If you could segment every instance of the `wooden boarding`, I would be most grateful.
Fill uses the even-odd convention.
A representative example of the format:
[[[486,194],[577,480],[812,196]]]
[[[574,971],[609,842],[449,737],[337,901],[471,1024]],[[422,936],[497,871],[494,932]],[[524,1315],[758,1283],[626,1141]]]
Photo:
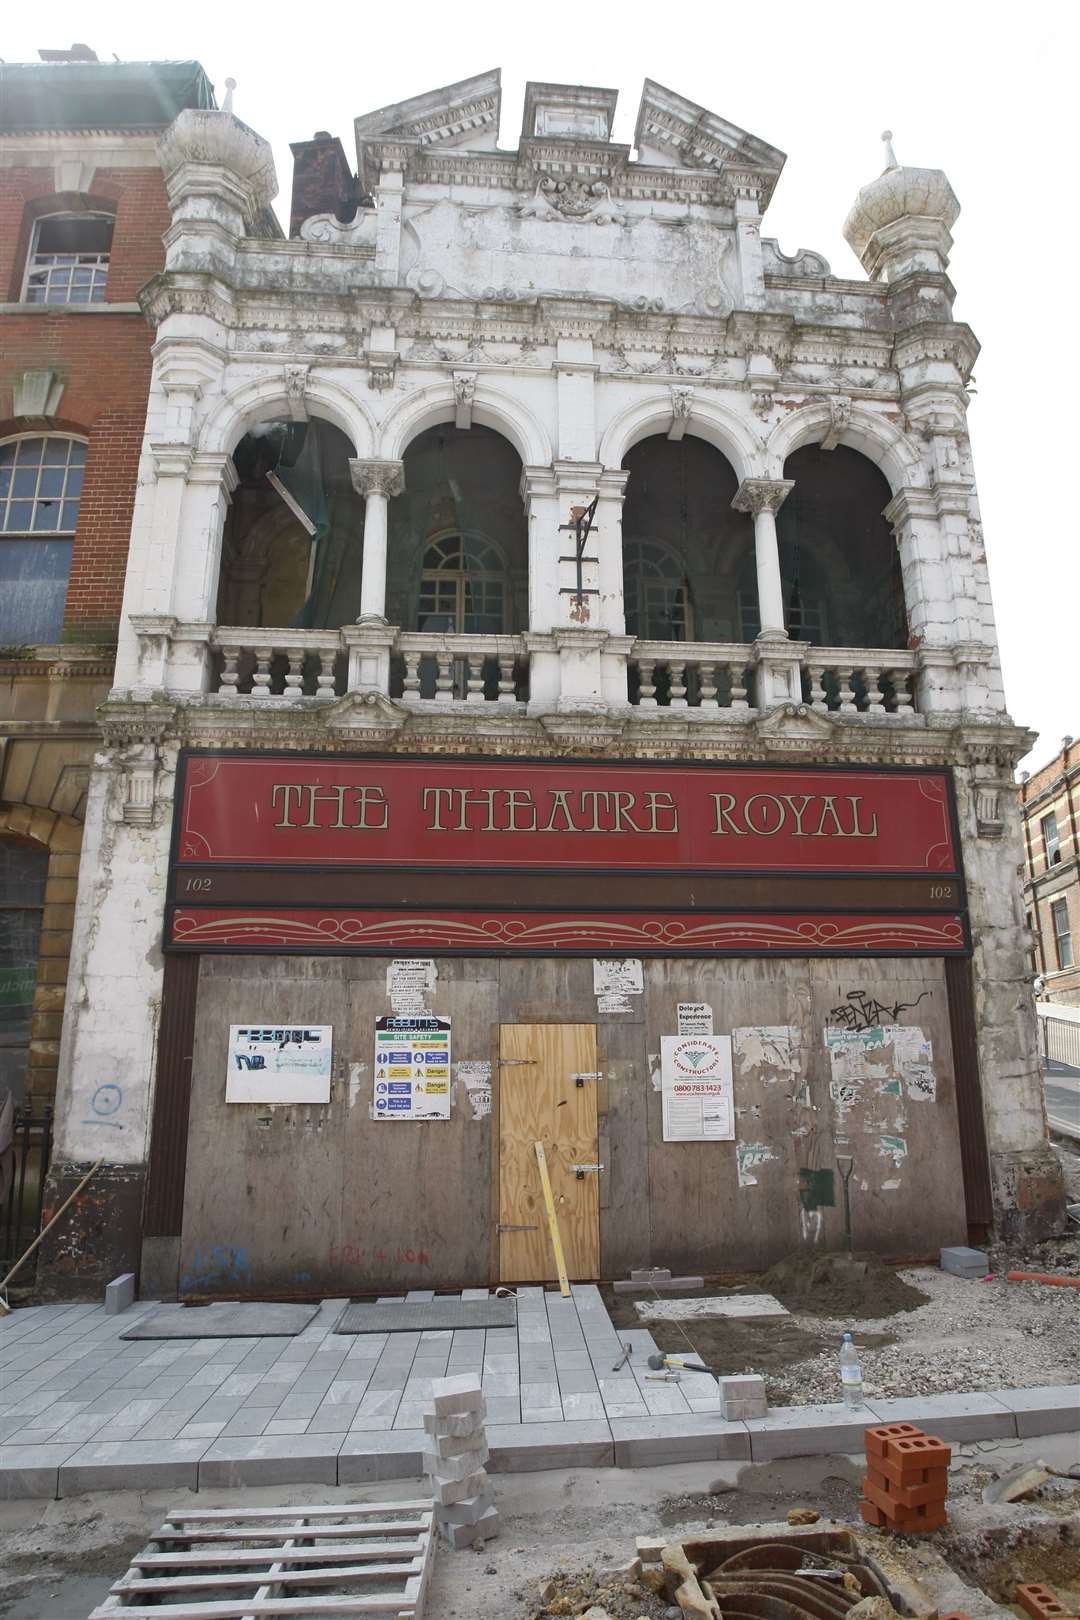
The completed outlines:
[[[498,1068],[498,1109],[499,1143],[498,1174],[499,1276],[503,1282],[543,1282],[557,1279],[535,1149],[537,1141],[543,1146],[569,1279],[588,1280],[599,1276],[599,1171],[590,1167],[579,1178],[574,1166],[598,1164],[597,1053],[595,1024],[576,1024],[503,1024],[500,1029]]]
[[[326,1615],[388,1616],[400,1620],[421,1620],[433,1551],[433,1514],[430,1502],[408,1502],[284,1508],[222,1509],[173,1513],[89,1620],[252,1620],[265,1616],[316,1617]],[[250,1543],[264,1540],[272,1544],[255,1548]],[[184,1550],[162,1551],[179,1543]]]

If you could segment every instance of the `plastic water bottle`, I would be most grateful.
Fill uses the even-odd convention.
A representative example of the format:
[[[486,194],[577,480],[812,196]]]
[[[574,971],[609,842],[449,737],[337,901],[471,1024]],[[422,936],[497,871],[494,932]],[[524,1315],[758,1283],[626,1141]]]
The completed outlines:
[[[851,1332],[844,1332],[839,1359],[844,1405],[855,1408],[863,1406],[863,1378],[857,1352]]]

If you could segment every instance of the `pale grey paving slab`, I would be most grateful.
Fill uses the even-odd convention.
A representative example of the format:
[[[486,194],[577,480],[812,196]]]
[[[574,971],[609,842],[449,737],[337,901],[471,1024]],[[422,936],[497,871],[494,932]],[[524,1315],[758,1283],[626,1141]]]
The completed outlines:
[[[200,1489],[254,1485],[304,1483],[337,1484],[337,1452],[345,1437],[343,1433],[307,1433],[302,1435],[265,1435],[249,1438],[223,1436],[210,1444],[199,1462],[198,1484]]]
[[[76,1444],[67,1443],[24,1447],[0,1446],[0,1500],[10,1500],[22,1498],[54,1498],[59,1494],[58,1479],[59,1466],[79,1448]]]
[[[1053,1433],[1080,1431],[1080,1385],[1035,1388],[996,1390],[992,1396],[1014,1414],[1019,1437],[1024,1438]]]
[[[488,1466],[490,1472],[517,1472],[569,1467],[604,1467],[613,1465],[614,1450],[610,1427],[606,1421],[581,1421],[559,1423],[509,1424],[489,1423],[486,1431],[490,1454]]]
[[[415,1402],[407,1402],[402,1400],[394,1419],[393,1428],[397,1430],[404,1430],[422,1427],[423,1416],[430,1406],[430,1402],[419,1401]]]
[[[177,1438],[189,1420],[187,1415],[170,1410],[162,1410],[141,1427],[135,1436],[136,1440],[166,1439]],[[85,1439],[94,1438],[92,1434],[86,1434]]]
[[[263,1432],[267,1435],[293,1435],[305,1433],[307,1426],[305,1420],[291,1420],[271,1419],[267,1423]]]
[[[369,1389],[360,1401],[352,1427],[364,1427],[368,1420],[379,1420],[372,1423],[372,1427],[382,1427],[384,1419],[387,1426],[391,1426],[401,1400],[397,1391],[373,1391]],[[291,1415],[282,1409],[280,1416]]]
[[[543,1287],[536,1285],[523,1285],[516,1290],[519,1300],[525,1301],[534,1300],[543,1300],[546,1291]]]
[[[495,1374],[516,1373],[518,1369],[518,1357],[516,1353],[492,1353],[486,1350],[483,1360],[483,1367],[485,1374],[490,1373]]]
[[[420,1427],[380,1433],[349,1433],[337,1454],[338,1484],[348,1484],[421,1476],[423,1471],[424,1432]]]
[[[560,1395],[558,1383],[552,1382],[521,1383],[520,1396],[523,1414],[527,1408],[560,1408]]]
[[[569,1394],[599,1394],[599,1385],[593,1369],[564,1368],[561,1362],[558,1367],[558,1383],[564,1397]]]
[[[360,1432],[379,1431],[389,1431],[394,1429],[395,1423],[395,1414],[374,1414],[358,1415],[350,1427],[350,1433],[354,1435]]]
[[[1016,1415],[996,1396],[985,1393],[931,1395],[897,1400],[872,1399],[871,1404],[881,1423],[914,1422],[926,1432],[947,1440],[962,1441],[1017,1437]]]
[[[611,1419],[616,1465],[624,1467],[653,1466],[696,1460],[750,1460],[751,1440],[745,1424],[717,1419],[700,1420],[689,1413]]]
[[[470,1288],[461,1290],[461,1297],[463,1301],[486,1299],[489,1297],[489,1290],[485,1288]]]
[[[482,1387],[485,1397],[492,1397],[517,1398],[519,1387],[518,1377],[514,1374],[506,1373],[484,1373],[482,1380]]]
[[[567,1421],[588,1420],[603,1420],[605,1416],[604,1404],[598,1392],[594,1393],[564,1393],[561,1402],[563,1419]]]
[[[561,1423],[567,1419],[561,1404],[551,1407],[535,1408],[531,1407],[522,1409],[521,1419],[522,1425],[538,1424]]]
[[[851,1409],[840,1403],[772,1408],[767,1418],[746,1420],[744,1425],[750,1436],[752,1460],[761,1461],[782,1457],[864,1452],[864,1429],[879,1422],[876,1408]]]
[[[367,1380],[340,1379],[331,1384],[324,1399],[324,1404],[349,1403],[358,1403],[365,1393],[367,1386]]]
[[[115,1442],[95,1440],[81,1447],[60,1464],[58,1490],[62,1498],[97,1490],[176,1488],[196,1489],[198,1462],[208,1443],[205,1439],[173,1439]]]
[[[307,1433],[344,1433],[350,1428],[358,1408],[358,1403],[354,1402],[322,1404],[307,1425]]]
[[[180,1431],[180,1438],[202,1439],[207,1441],[215,1439],[221,1434],[226,1425],[223,1421],[211,1422],[196,1422],[186,1423]]]
[[[486,1418],[489,1423],[515,1424],[520,1422],[520,1400],[516,1392],[513,1396],[489,1396],[485,1394]]]
[[[642,1388],[642,1397],[650,1414],[657,1415],[688,1413],[691,1409],[676,1385],[646,1384]]]
[[[158,1305],[138,1322],[127,1327],[122,1338],[179,1339],[214,1337],[263,1337],[273,1335],[292,1336],[310,1324],[318,1314],[318,1307],[276,1302],[243,1302],[239,1303],[215,1303],[202,1307],[188,1307],[181,1305]]]

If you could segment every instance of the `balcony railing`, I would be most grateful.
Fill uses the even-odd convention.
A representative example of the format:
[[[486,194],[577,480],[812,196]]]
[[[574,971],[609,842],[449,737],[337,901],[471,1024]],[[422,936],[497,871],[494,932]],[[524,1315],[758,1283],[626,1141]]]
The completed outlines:
[[[180,694],[206,692],[241,706],[326,704],[355,692],[383,694],[387,700],[414,708],[496,705],[505,712],[529,704],[566,709],[627,704],[642,715],[663,709],[750,716],[794,700],[823,715],[897,721],[914,718],[928,689],[934,706],[949,710],[962,704],[961,670],[971,663],[963,648],[953,657],[935,650],[931,687],[915,686],[924,662],[920,652],[890,649],[820,648],[797,642],[718,643],[636,640],[590,629],[487,635],[404,631],[377,621],[324,630],[207,626],[149,617],[131,620],[140,642],[139,688]]]

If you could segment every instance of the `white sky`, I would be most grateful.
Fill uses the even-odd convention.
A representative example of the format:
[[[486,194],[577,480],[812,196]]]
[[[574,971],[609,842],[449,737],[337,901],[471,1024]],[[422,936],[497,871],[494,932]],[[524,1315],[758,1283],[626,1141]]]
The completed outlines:
[[[962,204],[950,273],[958,292],[955,310],[983,342],[970,418],[1010,713],[1041,736],[1027,767],[1054,756],[1064,732],[1080,733],[1080,592],[1075,486],[1068,467],[1059,379],[1076,375],[1080,351],[1072,282],[1075,253],[1078,9],[1070,3],[941,0],[890,6],[781,0],[735,7],[712,0],[682,0],[669,6],[469,3],[313,6],[190,0],[180,7],[53,1],[37,21],[25,5],[7,16],[0,51],[7,61],[35,61],[37,49],[84,41],[104,59],[198,58],[223,98],[225,77],[238,80],[234,110],[273,145],[285,213],[292,176],[289,144],[323,128],[340,137],[353,164],[352,117],[499,65],[503,71],[502,146],[517,146],[525,79],[619,87],[615,139],[630,142],[643,78],[650,76],[784,150],[789,158],[764,226],[787,254],[804,247],[824,252],[838,276],[863,275],[840,230],[857,190],[883,167],[878,135],[890,126],[900,163],[944,168]],[[1070,307],[1045,307],[1056,296]]]

